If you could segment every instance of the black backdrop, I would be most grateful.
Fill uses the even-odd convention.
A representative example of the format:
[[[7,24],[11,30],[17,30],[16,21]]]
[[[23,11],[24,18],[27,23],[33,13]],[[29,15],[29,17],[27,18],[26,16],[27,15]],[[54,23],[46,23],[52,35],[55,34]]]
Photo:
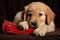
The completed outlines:
[[[51,8],[55,13],[56,14],[55,23],[57,27],[60,27],[60,15],[59,17],[60,13],[59,15],[60,11],[60,7],[59,3],[60,1],[58,0],[0,0],[0,29],[1,31],[1,26],[3,22],[4,19],[11,21],[12,21],[14,17],[17,12],[23,10],[25,5],[26,5],[34,1],[41,1],[45,3],[46,4],[51,7]]]

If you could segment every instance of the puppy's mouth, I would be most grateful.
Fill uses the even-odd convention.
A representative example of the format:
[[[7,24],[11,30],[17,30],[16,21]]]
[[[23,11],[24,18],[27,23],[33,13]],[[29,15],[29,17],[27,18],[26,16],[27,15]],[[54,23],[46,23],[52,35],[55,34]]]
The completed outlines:
[[[37,23],[35,22],[31,22],[31,25],[35,28],[37,28]]]

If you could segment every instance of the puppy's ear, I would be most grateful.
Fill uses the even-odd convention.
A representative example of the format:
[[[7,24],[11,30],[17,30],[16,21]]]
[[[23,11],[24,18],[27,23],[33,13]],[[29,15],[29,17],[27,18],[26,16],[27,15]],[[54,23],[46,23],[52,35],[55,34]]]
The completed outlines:
[[[21,20],[25,21],[26,19],[26,11],[24,9],[22,16],[23,19]]]
[[[27,14],[28,6],[26,6],[25,5],[23,14],[24,16],[24,20],[28,19],[27,18]]]
[[[55,16],[54,12],[48,7],[47,6],[46,12],[47,22],[49,26],[50,22],[54,20]]]

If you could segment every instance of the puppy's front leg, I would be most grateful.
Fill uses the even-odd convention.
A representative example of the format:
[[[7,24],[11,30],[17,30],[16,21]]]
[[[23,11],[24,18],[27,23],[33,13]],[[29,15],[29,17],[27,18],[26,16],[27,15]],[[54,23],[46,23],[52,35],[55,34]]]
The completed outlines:
[[[33,33],[37,36],[39,35],[40,36],[46,36],[44,35],[48,32],[47,31],[48,26],[46,25],[42,25],[44,26],[39,27],[36,29],[35,29]]]
[[[18,26],[22,26],[24,30],[29,28],[28,22],[26,21],[22,21],[24,22],[20,22],[18,25]]]

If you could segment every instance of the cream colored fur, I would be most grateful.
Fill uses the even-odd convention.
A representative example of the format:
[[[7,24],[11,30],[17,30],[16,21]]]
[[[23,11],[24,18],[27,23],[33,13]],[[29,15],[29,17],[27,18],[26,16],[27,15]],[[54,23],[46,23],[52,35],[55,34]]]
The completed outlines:
[[[33,2],[30,4],[26,6],[25,6],[25,11],[27,11],[28,8],[30,10],[35,11],[31,13],[34,13],[32,18],[31,18],[30,22],[34,21],[36,19],[37,22],[38,24],[38,28],[37,28],[33,32],[37,37],[39,34],[40,36],[45,36],[45,35],[47,32],[52,32],[55,31],[54,17],[55,17],[55,15],[52,11],[47,5],[41,2]],[[27,21],[22,21],[22,22],[20,22],[21,21],[21,14],[22,14],[22,12],[19,12],[16,15],[14,19],[13,23],[15,23],[16,25],[20,25],[23,26],[24,31],[24,30],[29,28],[29,25]],[[43,15],[42,17],[36,16],[35,14],[38,14],[39,12],[42,13]],[[47,18],[49,18],[47,19],[48,25],[45,24],[46,15],[47,15]],[[33,9],[33,10],[32,9]],[[39,10],[38,9],[39,9]],[[35,16],[34,15],[35,15]]]

